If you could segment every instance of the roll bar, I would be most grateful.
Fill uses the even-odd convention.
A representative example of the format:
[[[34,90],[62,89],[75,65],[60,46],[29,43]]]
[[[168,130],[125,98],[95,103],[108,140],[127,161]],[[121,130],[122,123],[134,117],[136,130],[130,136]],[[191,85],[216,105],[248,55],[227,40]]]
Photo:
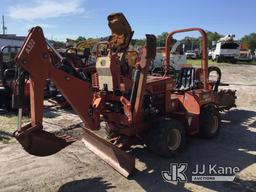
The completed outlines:
[[[202,39],[202,63],[201,67],[203,72],[203,81],[204,89],[208,90],[208,52],[207,53],[208,48],[208,44],[207,35],[205,31],[203,29],[199,28],[188,28],[186,29],[176,30],[169,33],[166,39],[165,46],[165,50],[166,56],[164,64],[168,68],[170,64],[170,48],[172,44],[171,43],[171,39],[174,34],[179,33],[194,31],[198,31],[201,33]]]

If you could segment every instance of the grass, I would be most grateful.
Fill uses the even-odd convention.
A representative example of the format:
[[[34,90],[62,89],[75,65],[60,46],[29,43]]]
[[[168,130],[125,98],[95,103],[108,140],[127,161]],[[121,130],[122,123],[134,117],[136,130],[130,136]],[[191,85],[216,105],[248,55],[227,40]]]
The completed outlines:
[[[197,67],[201,67],[201,59],[188,59],[187,62],[188,64],[192,64],[192,66]],[[222,63],[213,62],[212,60],[208,60],[208,64],[211,65],[221,65]]]
[[[3,143],[8,143],[8,142],[11,138],[12,137],[12,133],[17,129],[17,124],[18,118],[17,120],[17,115],[13,113],[7,113],[9,114],[0,115],[0,141],[5,142]],[[29,122],[29,118],[24,116],[22,122],[25,123]]]
[[[188,64],[192,64],[192,66],[199,67],[201,66],[201,59],[197,59],[193,60],[194,59],[188,59],[187,62]],[[256,61],[248,62],[250,63],[246,62],[242,62],[240,61],[236,64],[233,65],[240,65],[238,64],[245,65],[256,65]],[[220,63],[214,62],[212,60],[208,60],[210,66],[211,65],[220,65],[224,63]],[[230,63],[225,63],[228,64]]]

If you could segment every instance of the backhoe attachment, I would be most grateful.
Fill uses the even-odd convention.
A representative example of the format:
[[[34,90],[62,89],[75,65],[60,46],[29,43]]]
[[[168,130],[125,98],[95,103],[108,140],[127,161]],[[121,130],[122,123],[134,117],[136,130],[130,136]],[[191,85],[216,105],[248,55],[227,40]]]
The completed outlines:
[[[19,70],[18,71],[17,84],[16,82],[17,89],[19,113],[18,116],[18,127],[14,134],[15,137],[23,147],[28,153],[37,156],[46,156],[54,154],[75,141],[75,139],[65,135],[57,136],[53,133],[48,132],[44,130],[42,125],[43,115],[44,85],[45,86],[46,79],[51,77],[51,75],[56,69],[51,62],[50,52],[47,47],[47,43],[45,39],[41,27],[32,28],[16,58]],[[28,74],[30,82],[31,121],[32,122],[22,127],[21,121],[22,115],[22,103],[24,92],[25,77],[24,74]]]
[[[14,132],[14,136],[28,153],[37,156],[46,156],[54,154],[72,143],[77,139],[64,135],[57,135],[43,130],[43,112],[44,88],[46,79],[51,79],[61,93],[70,104],[75,112],[81,118],[85,125],[82,142],[83,141],[87,148],[103,159],[107,163],[124,176],[127,177],[135,170],[135,158],[131,156],[114,145],[98,136],[90,130],[95,130],[99,128],[100,117],[99,110],[95,107],[98,107],[93,98],[93,89],[91,84],[73,74],[69,73],[58,65],[66,63],[62,60],[66,58],[60,58],[52,46],[46,41],[41,28],[39,27],[33,27],[30,31],[21,49],[16,58],[17,65],[28,73],[30,82],[31,121],[32,122],[22,127],[19,119],[18,129]],[[122,15],[118,14],[116,19],[124,19]],[[21,82],[19,86],[23,86]],[[19,118],[22,116],[20,112]],[[58,61],[56,63],[56,56]],[[125,22],[120,23],[125,24]]]

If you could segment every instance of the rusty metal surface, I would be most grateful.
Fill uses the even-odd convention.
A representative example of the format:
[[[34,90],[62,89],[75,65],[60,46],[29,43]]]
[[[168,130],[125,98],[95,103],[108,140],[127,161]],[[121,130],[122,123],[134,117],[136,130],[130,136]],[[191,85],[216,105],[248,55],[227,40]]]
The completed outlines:
[[[101,158],[112,167],[122,175],[126,177],[127,177],[135,171],[135,158],[124,151],[120,149],[111,143],[93,133],[93,132],[87,129],[84,129],[83,139],[82,140],[86,147]]]
[[[129,23],[125,17],[122,13],[114,13],[108,16],[108,23],[109,27],[111,30],[112,34],[110,37],[109,41],[111,45],[112,45],[114,49],[117,49],[126,51],[126,50],[128,47],[130,42],[133,35],[133,32]]]
[[[73,143],[76,139],[66,135],[58,136],[57,137],[54,133],[50,133],[43,130],[32,127],[31,128],[31,124],[28,124],[26,127],[28,131],[19,132],[19,131],[14,132],[14,136],[22,146],[26,152],[27,152],[32,155],[39,156],[48,156],[54,154],[58,152],[67,146]]]
[[[237,97],[236,94],[236,90],[232,90],[228,89],[229,90],[220,90],[217,95],[217,105],[220,107],[218,107],[220,111],[228,110],[234,107],[236,107],[236,106],[235,102]]]
[[[135,124],[141,121],[142,115],[141,111],[142,107],[143,100],[145,92],[146,84],[149,69],[152,59],[153,61],[156,55],[156,38],[154,35],[148,34],[146,36],[146,44],[142,51],[142,54],[140,62],[139,62],[137,67],[137,71],[139,71],[139,75],[137,84],[138,84],[136,88],[134,87],[137,93],[136,94],[136,99],[134,104],[133,119]]]

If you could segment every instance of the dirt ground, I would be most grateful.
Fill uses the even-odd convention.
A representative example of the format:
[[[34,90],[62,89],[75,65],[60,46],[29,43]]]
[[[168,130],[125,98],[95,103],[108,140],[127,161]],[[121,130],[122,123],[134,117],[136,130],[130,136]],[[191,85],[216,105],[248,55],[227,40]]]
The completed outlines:
[[[130,153],[136,157],[136,168],[138,169],[129,180],[121,176],[98,157],[84,147],[83,143],[78,141],[67,147],[60,152],[52,156],[46,157],[35,157],[27,154],[17,142],[11,137],[10,133],[15,127],[15,123],[11,123],[12,115],[0,117],[0,191],[10,192],[19,191],[45,191],[49,192],[54,191],[62,192],[71,191],[240,191],[256,191],[256,74],[256,65],[242,65],[222,64],[221,67],[223,74],[223,82],[231,84],[229,88],[237,90],[237,108],[222,114],[222,125],[220,134],[216,138],[209,140],[202,139],[198,137],[193,137],[189,138],[187,146],[184,152],[171,159],[164,159],[152,153],[140,146],[134,148]],[[169,170],[169,163],[179,163],[184,162],[190,165],[207,163],[231,166],[238,166],[241,170],[238,174],[234,182],[192,182],[175,185],[175,184],[164,182],[160,171]],[[71,127],[73,132],[80,131],[81,122],[75,114],[66,111],[48,110],[45,116],[45,127],[51,127],[52,132],[64,127]]]

